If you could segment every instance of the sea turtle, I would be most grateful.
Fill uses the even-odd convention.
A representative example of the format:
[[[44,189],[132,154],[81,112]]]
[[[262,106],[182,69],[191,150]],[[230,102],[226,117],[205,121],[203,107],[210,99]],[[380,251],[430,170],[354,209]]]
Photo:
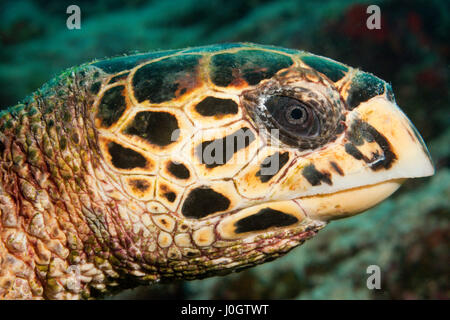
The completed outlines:
[[[194,48],[146,53],[91,62],[65,71],[18,105],[2,112],[0,122],[1,181],[0,188],[0,297],[4,299],[25,298],[72,299],[96,297],[125,287],[174,279],[194,279],[236,271],[277,258],[313,236],[331,220],[353,215],[377,204],[395,191],[405,178],[431,176],[434,171],[427,149],[416,129],[397,106],[390,85],[373,75],[326,58],[302,51],[245,43],[233,43]]]

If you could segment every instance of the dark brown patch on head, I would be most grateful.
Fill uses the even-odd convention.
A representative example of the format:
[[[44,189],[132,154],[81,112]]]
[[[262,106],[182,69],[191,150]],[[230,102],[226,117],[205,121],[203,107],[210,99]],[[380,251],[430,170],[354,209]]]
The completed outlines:
[[[99,91],[101,87],[101,82],[97,81],[98,82],[95,82],[90,86],[89,91],[93,94],[97,94]]]
[[[344,176],[344,172],[343,171],[337,163],[333,161],[330,161],[330,164],[332,167],[339,175]]]
[[[125,87],[121,85],[109,89],[104,93],[102,98],[98,107],[98,112],[96,118],[101,120],[101,125],[105,127],[109,127],[118,120],[122,115],[126,109],[126,105],[125,98],[123,94]]]
[[[359,119],[357,119],[351,123],[350,130],[345,134],[349,141],[350,141],[355,145],[359,146],[363,145],[365,141],[369,142],[373,142],[374,138],[370,133],[368,129],[369,124]]]
[[[291,225],[297,223],[298,221],[297,217],[280,211],[269,208],[265,208],[254,214],[246,217],[238,221],[234,224],[236,228],[234,233],[242,233],[254,231],[259,231],[267,229],[273,227],[283,227]]]
[[[170,202],[174,202],[176,198],[176,193],[172,192],[167,192],[163,194],[166,199]]]
[[[332,182],[330,178],[331,176],[329,172],[324,171],[322,172],[317,170],[313,163],[309,165],[302,169],[302,175],[306,178],[311,185],[315,186],[320,185],[322,181],[328,184],[328,185],[332,185]]]
[[[170,223],[164,218],[162,218],[158,221],[167,228],[170,227]]]
[[[183,179],[184,180],[189,178],[190,177],[190,173],[186,166],[180,163],[176,163],[171,161],[167,164],[167,170],[175,177],[179,179]]]
[[[185,256],[192,257],[197,255],[197,253],[192,251],[188,251],[186,254],[187,255]]]
[[[289,158],[289,153],[285,152],[281,154],[278,152],[274,154],[265,158],[261,164],[260,166],[260,170],[256,173],[256,176],[259,177],[260,181],[263,183],[267,182],[280,171],[283,166],[288,162]],[[261,174],[262,170],[268,170],[265,172],[269,171],[269,173],[263,174]]]
[[[367,101],[375,96],[383,94],[385,90],[385,82],[369,73],[359,71],[353,78],[351,84],[349,91],[348,90],[347,105],[351,111],[361,103]]]
[[[177,119],[172,113],[164,112],[142,111],[143,112],[138,112],[132,122],[128,125],[124,131],[124,133],[137,136],[142,138],[153,144],[160,146],[166,146],[176,141],[179,136],[179,132],[174,130],[179,129]]]
[[[230,114],[238,114],[238,104],[231,99],[222,99],[214,97],[207,97],[195,106],[195,110],[203,116],[213,117],[211,116],[220,117]]]
[[[73,133],[71,137],[72,141],[76,144],[78,144],[80,140],[79,135],[79,134],[75,132],[76,133]]]
[[[336,82],[343,78],[348,71],[347,67],[341,64],[336,62],[319,56],[311,55],[301,57],[302,61],[319,72],[325,75],[334,82]]]
[[[193,90],[199,84],[199,79],[197,71],[199,60],[202,56],[198,55],[182,55],[168,58],[145,65],[136,71],[132,81],[134,90],[134,94],[139,103],[148,100],[153,103],[160,103],[165,101],[169,101],[186,93]]]
[[[345,151],[356,159],[359,160],[364,160],[366,163],[369,162],[369,159],[362,154],[356,147],[353,143],[346,143],[345,146]]]
[[[285,55],[259,50],[243,50],[235,53],[225,53],[214,55],[211,59],[210,65],[211,75],[211,80],[215,85],[224,87],[235,84],[239,84],[244,80],[251,85],[257,85],[261,80],[270,78],[280,70],[290,66],[294,63],[291,58]]]
[[[131,179],[133,180],[129,180],[129,183],[132,188],[138,190],[142,192],[146,192],[150,186],[149,182],[143,179]]]
[[[174,202],[176,198],[176,193],[171,190],[167,185],[161,183],[160,188],[163,193],[161,194],[170,202]]]
[[[182,213],[185,217],[199,219],[207,216],[213,213],[226,210],[230,206],[230,201],[228,198],[221,194],[208,187],[199,187],[191,191],[186,198],[182,207]]]
[[[371,169],[375,171],[381,168],[389,169],[393,163],[397,158],[388,140],[372,126],[364,121],[357,119],[352,124],[346,135],[347,139],[351,142],[345,145],[345,151],[356,159],[365,161]],[[383,156],[377,152],[372,154],[372,157],[370,158],[361,153],[356,146],[360,146],[364,144],[364,142],[376,142],[383,152]]]
[[[109,84],[111,84],[119,81],[122,80],[126,79],[129,74],[129,72],[125,72],[127,73],[123,73],[123,74],[112,77],[109,81]]]
[[[195,150],[196,156],[200,159],[201,163],[205,164],[207,168],[214,168],[224,164],[232,158],[235,153],[244,148],[247,148],[255,139],[253,132],[249,128],[245,127],[237,130],[233,133],[223,138],[204,142],[196,147]]]
[[[347,127],[346,128],[345,118],[344,121],[340,121],[336,129],[336,135],[338,135],[342,133]]]
[[[115,168],[122,169],[145,168],[147,164],[147,160],[140,154],[132,149],[126,148],[114,142],[109,142],[107,148],[108,146],[108,151],[111,156],[111,162]]]

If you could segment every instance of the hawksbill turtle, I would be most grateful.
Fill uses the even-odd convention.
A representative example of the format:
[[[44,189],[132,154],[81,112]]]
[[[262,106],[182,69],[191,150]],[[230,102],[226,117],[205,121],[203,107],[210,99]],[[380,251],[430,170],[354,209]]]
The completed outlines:
[[[175,279],[195,279],[237,271],[280,257],[313,236],[331,220],[351,216],[372,207],[393,193],[406,178],[432,176],[434,170],[428,151],[420,135],[397,105],[390,85],[373,75],[321,56],[302,51],[247,43],[233,43],[202,47],[146,53],[96,61],[66,70],[19,104],[2,112],[0,122],[1,181],[0,186],[0,297],[4,299],[82,299],[96,297],[128,286]]]

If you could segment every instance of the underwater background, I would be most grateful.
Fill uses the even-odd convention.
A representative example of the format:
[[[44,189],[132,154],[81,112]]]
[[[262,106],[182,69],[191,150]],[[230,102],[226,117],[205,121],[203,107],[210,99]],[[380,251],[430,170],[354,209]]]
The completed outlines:
[[[450,1],[373,1],[314,1],[226,0],[117,1],[38,1],[2,0],[0,7],[0,106],[4,108],[14,105],[66,68],[99,58],[162,49],[169,49],[228,42],[247,41],[299,49],[325,56],[372,73],[391,83],[398,104],[414,123],[429,147],[436,169],[434,177],[409,180],[392,196],[376,207],[356,217],[333,222],[317,236],[278,260],[231,275],[194,281],[155,285],[125,291],[111,299],[400,299],[450,299],[450,103],[449,99],[450,17]],[[376,4],[381,8],[381,29],[370,30],[366,27],[367,5]],[[71,3],[81,7],[81,30],[68,30],[66,9]],[[381,289],[369,290],[366,285],[368,275],[365,271],[369,265],[378,265],[381,270]]]

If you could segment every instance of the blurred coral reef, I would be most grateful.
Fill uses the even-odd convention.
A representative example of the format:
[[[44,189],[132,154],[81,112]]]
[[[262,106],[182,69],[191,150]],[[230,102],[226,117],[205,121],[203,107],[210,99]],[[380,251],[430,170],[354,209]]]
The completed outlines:
[[[27,1],[5,0],[0,5],[0,106],[5,107],[15,104],[65,68],[98,58],[161,49],[177,48],[226,42],[247,41],[300,49],[326,56],[373,73],[391,83],[399,105],[411,119],[429,146],[437,171],[434,177],[409,181],[391,198],[362,215],[332,223],[314,239],[280,259],[236,274],[197,281],[155,285],[127,291],[112,298],[146,299],[197,298],[216,299],[450,299],[450,293],[450,222],[450,172],[449,167],[450,145],[449,59],[450,1],[350,1],[279,1],[273,0],[227,1],[201,0],[145,1],[141,0],[117,1]],[[66,25],[66,7],[72,4],[80,5],[82,15],[82,30],[67,30]],[[366,286],[366,267],[373,264],[381,267],[382,281],[380,290],[368,290]],[[381,30],[368,30],[366,26],[368,4],[377,4],[381,9]]]

